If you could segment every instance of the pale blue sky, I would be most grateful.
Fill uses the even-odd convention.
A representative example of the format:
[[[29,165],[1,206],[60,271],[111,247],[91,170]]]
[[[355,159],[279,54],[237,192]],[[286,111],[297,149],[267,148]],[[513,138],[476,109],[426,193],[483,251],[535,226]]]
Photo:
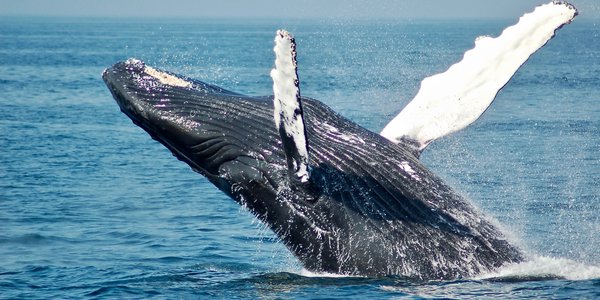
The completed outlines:
[[[400,19],[413,18],[516,18],[540,4],[546,3],[551,0],[409,0],[296,0],[292,1],[278,0],[174,0],[92,0],[88,1],[78,0],[0,0],[0,15],[39,16],[89,16],[112,17],[210,17],[288,18],[292,17],[305,18],[368,18],[372,19],[387,18],[396,18]],[[573,0],[571,1],[580,11],[581,17],[600,20],[600,0]]]

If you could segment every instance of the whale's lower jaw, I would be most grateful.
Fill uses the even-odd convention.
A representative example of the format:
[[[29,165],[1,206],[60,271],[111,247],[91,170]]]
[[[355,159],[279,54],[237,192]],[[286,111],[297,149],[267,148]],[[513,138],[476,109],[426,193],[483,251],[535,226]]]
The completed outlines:
[[[493,270],[505,264],[522,261],[523,255],[490,221],[421,164],[408,145],[396,145],[337,114],[319,101],[303,98],[303,106],[310,153],[311,178],[314,189],[307,193],[291,186],[287,174],[286,160],[273,117],[272,97],[248,97],[184,77],[147,68],[141,61],[130,60],[113,66],[104,72],[103,78],[124,113],[177,156],[266,223],[309,271],[368,276],[399,275],[422,279],[444,279],[466,277]]]

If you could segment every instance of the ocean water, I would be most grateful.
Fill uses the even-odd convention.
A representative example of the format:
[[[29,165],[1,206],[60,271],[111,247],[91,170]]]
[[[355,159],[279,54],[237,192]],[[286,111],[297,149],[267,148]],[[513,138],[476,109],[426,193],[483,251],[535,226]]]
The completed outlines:
[[[419,281],[398,277],[374,278],[344,277],[306,272],[274,235],[247,212],[182,163],[122,114],[100,78],[102,69],[133,56],[153,66],[194,77],[239,92],[254,95],[271,94],[270,70],[273,64],[272,42],[275,30],[283,26],[297,35],[299,71],[303,95],[316,98],[363,126],[377,132],[414,96],[423,77],[443,71],[460,59],[478,35],[497,35],[516,20],[476,21],[290,21],[9,18],[0,18],[0,299],[95,298],[439,298],[600,298],[600,49],[600,25],[580,19],[562,29],[554,39],[527,62],[480,120],[465,130],[435,142],[423,153],[422,161],[504,227],[505,231],[530,254],[531,261],[478,277],[449,281]]]

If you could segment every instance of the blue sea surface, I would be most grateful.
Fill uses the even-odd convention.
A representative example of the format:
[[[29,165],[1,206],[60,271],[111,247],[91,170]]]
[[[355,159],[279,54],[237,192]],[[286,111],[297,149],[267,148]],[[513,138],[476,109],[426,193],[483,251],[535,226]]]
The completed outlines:
[[[297,36],[299,71],[303,95],[319,99],[350,119],[377,133],[416,93],[422,78],[445,70],[471,48],[477,35],[497,35],[516,20],[476,21],[322,21],[192,20],[13,18],[0,18],[0,299],[107,298],[447,298],[599,298],[600,292],[600,27],[591,21],[577,20],[559,31],[556,37],[530,59],[500,93],[491,108],[471,127],[433,143],[422,155],[423,162],[499,223],[517,243],[527,250],[532,261],[477,278],[449,281],[417,281],[401,277],[365,278],[312,274],[306,271],[266,227],[140,129],[122,114],[100,77],[104,68],[133,56],[153,66],[195,78],[249,95],[271,94],[274,31],[283,26]]]

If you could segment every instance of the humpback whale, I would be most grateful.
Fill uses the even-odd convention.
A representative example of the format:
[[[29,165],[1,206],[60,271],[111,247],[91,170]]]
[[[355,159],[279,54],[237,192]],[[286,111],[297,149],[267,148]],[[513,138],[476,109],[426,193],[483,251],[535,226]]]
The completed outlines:
[[[511,242],[492,220],[426,168],[419,160],[420,153],[434,140],[463,128],[477,119],[489,106],[497,93],[531,54],[552,38],[556,30],[573,19],[577,13],[572,5],[556,1],[539,7],[497,37],[478,39],[475,48],[465,54],[465,58],[446,72],[425,79],[417,96],[380,134],[369,131],[337,113],[321,102],[301,95],[295,39],[287,31],[277,31],[275,39],[275,66],[271,73],[274,96],[248,96],[197,80],[151,67],[136,59],[119,62],[104,71],[102,77],[122,112],[157,141],[266,224],[309,271],[364,276],[398,275],[421,279],[448,279],[472,276],[525,260],[527,255]]]

